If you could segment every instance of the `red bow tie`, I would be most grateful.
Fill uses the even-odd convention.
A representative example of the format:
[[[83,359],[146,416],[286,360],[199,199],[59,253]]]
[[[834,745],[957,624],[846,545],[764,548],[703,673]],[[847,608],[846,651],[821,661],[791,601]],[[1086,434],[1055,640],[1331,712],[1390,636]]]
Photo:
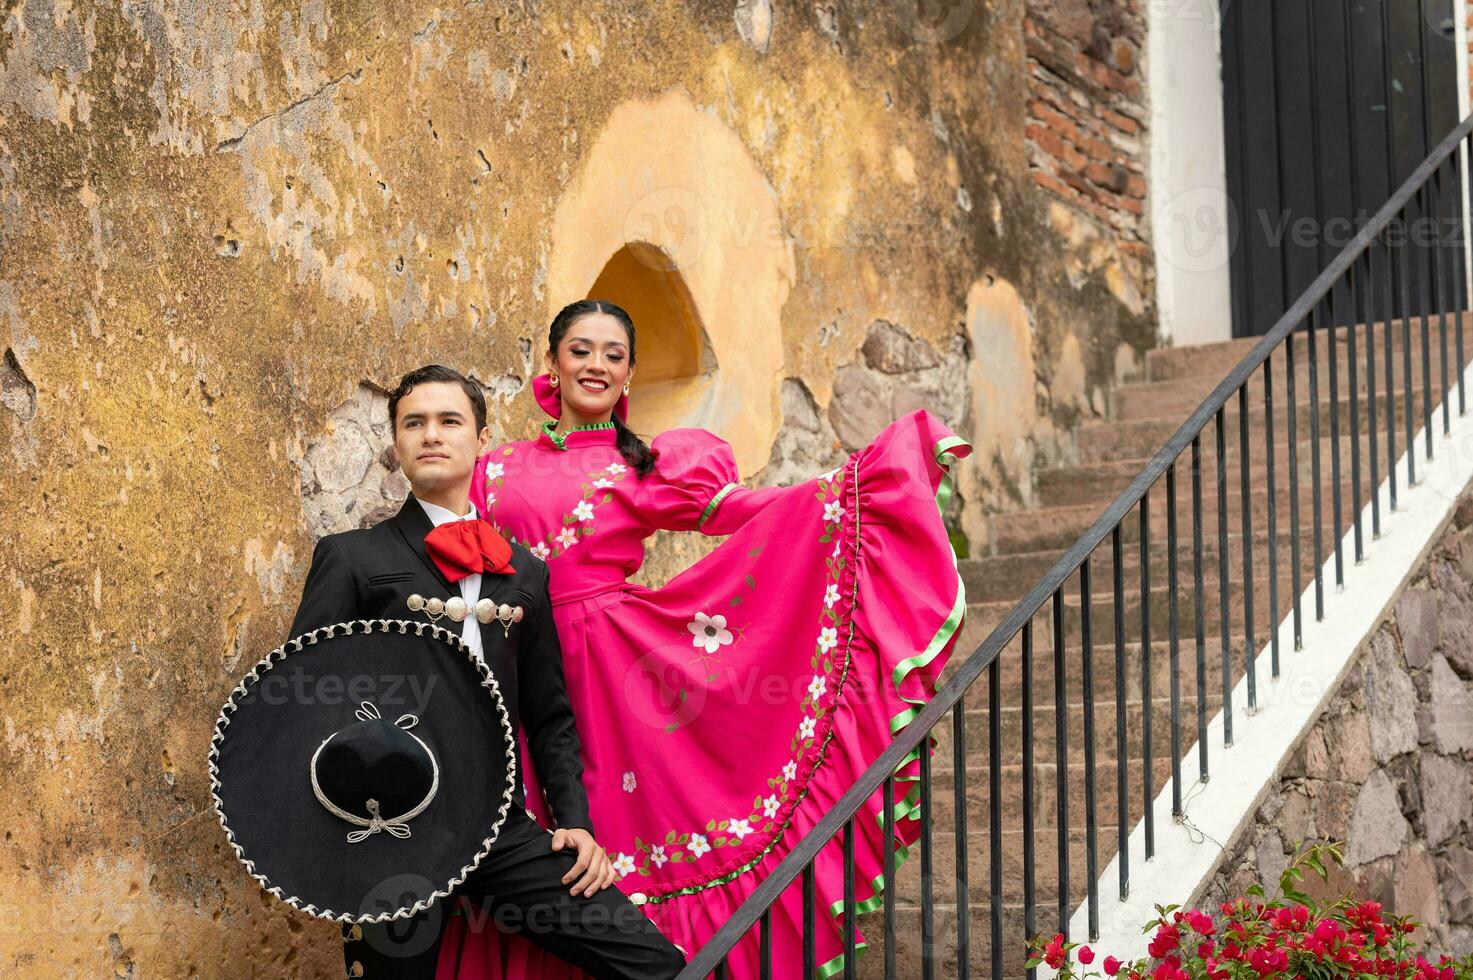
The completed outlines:
[[[448,581],[454,583],[471,574],[486,572],[501,574],[515,574],[516,570],[511,565],[512,548],[495,529],[480,519],[446,522],[433,529],[425,538],[426,551]]]

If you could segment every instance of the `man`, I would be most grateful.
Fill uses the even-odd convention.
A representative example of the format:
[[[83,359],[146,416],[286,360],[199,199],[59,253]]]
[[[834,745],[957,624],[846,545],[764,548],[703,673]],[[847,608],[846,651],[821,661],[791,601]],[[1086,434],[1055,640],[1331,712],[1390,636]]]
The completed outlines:
[[[431,619],[459,634],[497,676],[515,730],[525,730],[532,762],[559,828],[549,834],[526,812],[520,784],[506,822],[489,855],[453,894],[480,906],[493,922],[530,940],[597,977],[671,977],[685,965],[679,951],[615,888],[612,862],[594,839],[582,777],[580,745],[564,682],[560,648],[551,613],[546,566],[520,545],[510,545],[476,516],[467,496],[476,459],[488,448],[485,401],[479,387],[449,368],[433,364],[406,374],[388,400],[396,454],[413,491],[397,515],[369,529],[325,536],[317,544],[292,632],[294,637],[326,625],[360,619]],[[445,905],[410,921],[353,927],[344,950],[349,975],[369,978],[433,978]],[[521,619],[493,618],[492,607],[522,607]]]

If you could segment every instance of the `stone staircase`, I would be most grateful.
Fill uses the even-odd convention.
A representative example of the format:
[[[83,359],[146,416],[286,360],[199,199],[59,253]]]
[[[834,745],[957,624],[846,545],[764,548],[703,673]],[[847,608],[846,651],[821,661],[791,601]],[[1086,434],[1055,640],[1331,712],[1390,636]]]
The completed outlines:
[[[993,517],[993,555],[962,562],[969,619],[948,670],[948,677],[1054,564],[1257,341],[1253,338],[1205,346],[1154,350],[1147,355],[1144,376],[1116,391],[1111,418],[1081,425],[1074,460],[1036,475],[1037,508]],[[1097,868],[1102,871],[1118,849],[1118,766],[1127,766],[1128,833],[1171,776],[1170,636],[1166,489],[1164,476],[1150,494],[1149,597],[1141,600],[1138,510],[1123,529],[1123,674],[1117,677],[1110,538],[1091,557],[1096,843]],[[1049,605],[1033,618],[1033,720],[1036,932],[1051,935],[1058,927],[1058,851],[1061,834],[1069,850],[1069,902],[1077,906],[1087,890],[1083,683],[1078,576],[1065,591],[1065,690],[1068,762],[1062,782],[1068,799],[1068,827],[1058,827],[1054,649]],[[1289,616],[1292,599],[1285,350],[1273,355],[1276,520],[1278,540],[1277,617],[1270,613],[1263,371],[1252,377],[1249,397],[1251,530],[1245,537],[1242,521],[1237,397],[1225,411],[1229,576],[1227,631],[1235,684],[1245,665],[1243,550],[1253,549],[1254,646],[1263,647],[1275,622]],[[1190,448],[1176,462],[1181,752],[1194,745],[1199,702],[1209,718],[1220,709],[1223,691],[1215,430],[1211,422],[1202,434],[1203,612],[1205,683],[1199,690],[1193,576]],[[1294,338],[1300,483],[1301,589],[1313,583],[1310,418],[1319,411],[1324,558],[1352,520],[1348,330],[1342,328],[1334,346],[1338,376],[1342,522],[1333,527],[1328,337],[1320,330],[1318,405],[1309,402],[1307,337]],[[1021,640],[1015,637],[1000,656],[1003,864],[1004,977],[1024,974],[1022,695]],[[971,970],[973,976],[991,976],[990,872],[987,679],[984,674],[966,695],[966,807]],[[956,813],[951,720],[948,716],[936,729],[937,750],[933,760],[933,854],[934,976],[957,975]],[[896,976],[921,977],[921,862],[917,846],[896,877]],[[1414,432],[1423,424],[1420,325],[1411,323],[1412,377],[1403,377],[1401,322],[1392,324],[1397,455],[1406,450],[1404,393],[1412,392]],[[1356,328],[1361,503],[1370,497],[1364,327]],[[858,961],[859,976],[883,977],[884,913],[877,911],[858,920],[870,948]],[[1386,373],[1382,326],[1376,325],[1375,341],[1379,479],[1386,478]],[[1141,609],[1149,608],[1152,698],[1148,709],[1142,695]],[[1430,333],[1431,403],[1441,401],[1441,353],[1436,322]],[[1123,747],[1116,745],[1116,685],[1123,689],[1128,733]],[[1152,718],[1151,783],[1144,786],[1143,716]],[[1102,916],[1115,895],[1114,882],[1101,889]],[[1456,373],[1450,316],[1449,375]],[[1188,786],[1196,777],[1195,760],[1182,773]],[[1237,704],[1235,724],[1252,724]],[[1307,622],[1315,615],[1310,601],[1302,609]],[[1346,549],[1347,576],[1355,557]]]

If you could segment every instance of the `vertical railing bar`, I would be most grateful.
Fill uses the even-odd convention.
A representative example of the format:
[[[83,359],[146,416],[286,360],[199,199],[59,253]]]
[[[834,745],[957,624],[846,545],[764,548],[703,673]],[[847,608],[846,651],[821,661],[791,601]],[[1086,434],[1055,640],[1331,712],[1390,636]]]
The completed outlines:
[[[1150,541],[1150,517],[1149,513],[1150,493],[1149,487],[1141,496],[1139,517],[1140,533],[1140,610],[1142,657],[1141,663],[1142,723],[1142,742],[1143,756],[1142,767],[1144,851],[1146,861],[1154,857],[1154,824],[1153,789],[1151,668],[1152,656],[1150,621],[1150,606],[1151,602],[1149,549]]]
[[[759,961],[760,980],[772,980],[773,970],[772,955],[773,957],[772,942],[771,906],[763,910],[760,918]]]
[[[1068,712],[1066,680],[1064,596],[1061,588],[1052,595],[1052,636],[1054,652],[1054,679],[1056,742],[1055,746],[1057,795],[1056,799],[1058,880],[1057,901],[1059,920],[1057,930],[1069,939],[1069,919],[1071,908],[1069,900],[1069,827]]]
[[[1247,710],[1252,713],[1257,707],[1256,671],[1254,654],[1256,650],[1254,624],[1252,490],[1251,479],[1251,459],[1249,429],[1249,382],[1246,378],[1238,390],[1239,420],[1240,502],[1242,538],[1242,556],[1244,624],[1247,684]]]
[[[1357,270],[1364,253],[1349,269],[1352,299],[1349,326],[1349,345],[1348,358],[1351,426],[1354,546],[1356,564],[1363,560],[1363,534],[1360,503],[1360,463],[1357,348],[1357,333],[1362,322]],[[1358,205],[1360,184],[1358,127],[1355,118],[1357,87],[1356,66],[1354,54],[1352,7],[1342,4],[1344,37],[1343,52],[1347,72],[1346,99],[1349,150],[1351,211],[1353,223],[1359,215]],[[1271,632],[1276,644],[1278,631],[1276,618]],[[1375,394],[1372,388],[1371,398],[1373,404]],[[1374,496],[1376,484],[1373,480],[1372,485]],[[1273,676],[1278,676],[1276,663]]]
[[[1285,339],[1286,363],[1286,405],[1289,482],[1291,593],[1294,646],[1296,651],[1302,648],[1302,598],[1300,504],[1297,422],[1298,414],[1296,368],[1295,360],[1296,336],[1292,331]]]
[[[1322,621],[1324,616],[1323,574],[1322,569],[1323,539],[1323,506],[1319,420],[1317,344],[1318,325],[1324,307],[1322,299],[1311,311],[1307,337],[1308,353],[1309,420],[1311,431],[1311,466],[1312,562],[1314,581],[1316,621]]]
[[[814,869],[811,861],[802,870],[801,886],[803,909],[803,976],[809,978],[816,976],[815,911],[814,878]]]
[[[932,806],[932,769],[928,741],[922,743],[920,751],[920,791],[921,827],[920,841],[921,875],[921,892],[920,899],[922,978],[929,980],[934,974],[935,948],[934,903],[933,887],[934,879],[934,852]],[[852,962],[852,956],[846,962]]]
[[[1444,436],[1450,433],[1451,409],[1448,370],[1448,337],[1445,311],[1446,305],[1442,282],[1443,277],[1441,235],[1441,165],[1430,174],[1429,195],[1430,199],[1429,216],[1432,220],[1434,239],[1429,257],[1433,306],[1438,322],[1439,346],[1439,374]]]
[[[898,934],[894,893],[897,855],[895,851],[895,826],[894,775],[886,776],[882,785],[883,847],[884,862],[883,866],[884,974],[886,980],[894,980],[896,973],[896,939]],[[965,810],[958,810],[962,816],[955,817],[959,826],[965,823]]]
[[[1224,728],[1224,746],[1233,745],[1233,723],[1231,669],[1230,586],[1229,560],[1225,422],[1223,409],[1219,408],[1215,416],[1216,474],[1217,480],[1219,567],[1221,669]]]
[[[1349,300],[1347,311],[1347,359],[1351,461],[1351,511],[1353,526],[1353,562],[1358,565],[1364,558],[1363,532],[1361,510],[1359,399],[1358,331],[1362,322],[1358,270],[1360,265],[1358,260],[1347,269]]]
[[[1090,570],[1091,556],[1086,554],[1080,566],[1081,623],[1082,661],[1081,683],[1082,689],[1086,832],[1087,897],[1088,903],[1088,941],[1097,941],[1099,937],[1099,902],[1097,852],[1097,810],[1095,780],[1094,688],[1091,619],[1092,600]]]
[[[1430,364],[1430,331],[1429,316],[1431,301],[1428,291],[1428,276],[1418,274],[1416,278],[1419,307],[1418,321],[1421,344],[1422,396],[1425,456],[1430,461],[1433,457],[1433,412]],[[1427,216],[1426,192],[1428,187],[1424,184],[1416,190],[1414,199],[1422,217]],[[1420,274],[1421,259],[1425,253],[1424,249],[1414,247],[1412,260]],[[1416,237],[1414,233],[1411,241],[1415,247]]]
[[[855,848],[854,843],[855,819],[852,815],[844,827],[842,844],[843,862],[843,914],[844,974],[845,980],[854,980],[857,974],[856,923],[857,910],[855,876]],[[922,856],[923,860],[923,888],[922,911],[923,922],[922,955],[923,968],[932,959],[932,949],[926,941],[925,918],[931,905],[928,887],[929,878],[925,864],[927,848],[924,841],[930,808],[927,791],[929,747],[923,744],[920,750],[921,762],[921,799],[923,830]]]
[[[956,867],[957,925],[956,947],[958,968],[957,976],[963,980],[970,975],[970,911],[968,814],[967,799],[967,740],[965,726],[965,693],[953,707],[953,770],[955,863]]]
[[[1207,701],[1203,552],[1203,522],[1201,437],[1199,433],[1193,437],[1191,446],[1192,458],[1191,478],[1192,488],[1193,584],[1197,709],[1197,738],[1199,761],[1199,779],[1205,783],[1209,777],[1208,739],[1206,735],[1207,715]]]
[[[1276,448],[1273,403],[1273,352],[1270,351],[1263,364],[1264,372],[1265,436],[1264,445],[1267,493],[1267,542],[1271,663],[1271,675],[1275,680],[1279,677],[1280,665],[1279,609],[1277,547],[1277,517],[1275,459]]]
[[[1022,705],[1021,724],[1023,819],[1024,924],[1026,938],[1030,939],[1038,935],[1035,910],[1036,895],[1035,884],[1035,835],[1034,818],[1035,788],[1034,783],[1033,692],[1032,662],[1033,658],[1032,619],[1022,625],[1021,689]],[[1036,967],[1027,970],[1028,980],[1036,980]]]
[[[1397,247],[1397,269],[1400,279],[1399,295],[1401,311],[1402,337],[1404,432],[1406,446],[1407,474],[1406,484],[1409,489],[1417,485],[1414,430],[1412,346],[1411,321],[1411,303],[1409,289],[1410,272],[1407,263],[1407,244],[1404,238]],[[1403,232],[1409,234],[1409,210],[1405,208],[1397,217],[1402,221]]]
[[[1365,291],[1364,320],[1366,328],[1366,371],[1368,418],[1367,422],[1369,477],[1373,540],[1379,539],[1381,528],[1378,431],[1378,398],[1376,386],[1375,355],[1375,280],[1373,256],[1373,247],[1368,247],[1361,257],[1365,267]]]
[[[1001,658],[995,658],[989,668],[988,710],[989,714],[989,818],[990,908],[991,932],[990,936],[991,974],[994,978],[1003,976],[1003,896],[1001,738]]]
[[[1180,719],[1179,605],[1178,600],[1179,576],[1178,559],[1176,463],[1173,459],[1166,471],[1167,504],[1169,676],[1170,706],[1170,753],[1173,808],[1173,816],[1178,819],[1183,815],[1181,782]]]
[[[1325,298],[1327,317],[1326,359],[1329,367],[1329,383],[1331,472],[1332,492],[1332,535],[1336,591],[1342,591],[1344,586],[1343,551],[1341,542],[1343,523],[1341,483],[1341,453],[1339,441],[1338,380],[1339,349],[1338,330],[1339,313],[1336,302],[1337,291],[1333,287]]]
[[[1396,420],[1395,359],[1393,355],[1393,343],[1395,312],[1395,300],[1396,264],[1389,240],[1383,238],[1384,264],[1382,322],[1383,355],[1385,363],[1386,416],[1386,461],[1390,512],[1395,513],[1398,507],[1398,481],[1396,463]]]
[[[1128,756],[1126,738],[1126,703],[1125,694],[1126,672],[1124,629],[1123,576],[1123,554],[1121,525],[1117,524],[1112,530],[1113,598],[1115,661],[1117,806],[1119,897],[1122,902],[1129,896],[1128,803]]]
[[[1464,186],[1458,166],[1459,154],[1455,153],[1449,156],[1452,184],[1455,189],[1454,212],[1451,256],[1453,268],[1455,343],[1458,373],[1457,379],[1459,416],[1466,414],[1465,370],[1467,366],[1464,343],[1464,322],[1467,311],[1466,277],[1464,243],[1468,242],[1467,229],[1462,226],[1465,203]],[[1468,146],[1466,141],[1461,148],[1465,159]]]

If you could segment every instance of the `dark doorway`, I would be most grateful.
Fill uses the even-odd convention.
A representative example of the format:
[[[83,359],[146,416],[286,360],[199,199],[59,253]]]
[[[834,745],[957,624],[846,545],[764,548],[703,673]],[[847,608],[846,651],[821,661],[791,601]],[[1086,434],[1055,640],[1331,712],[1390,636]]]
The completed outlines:
[[[1232,234],[1231,276],[1234,337],[1264,334],[1459,120],[1453,0],[1222,0],[1222,43],[1226,158]],[[1459,211],[1458,188],[1444,179],[1439,200],[1422,214],[1414,206],[1409,220],[1438,215],[1451,219]],[[1434,249],[1451,247],[1451,220],[1437,226],[1442,246],[1433,244],[1431,231],[1407,261],[1427,263]],[[1413,314],[1422,312],[1418,289],[1412,291]]]

